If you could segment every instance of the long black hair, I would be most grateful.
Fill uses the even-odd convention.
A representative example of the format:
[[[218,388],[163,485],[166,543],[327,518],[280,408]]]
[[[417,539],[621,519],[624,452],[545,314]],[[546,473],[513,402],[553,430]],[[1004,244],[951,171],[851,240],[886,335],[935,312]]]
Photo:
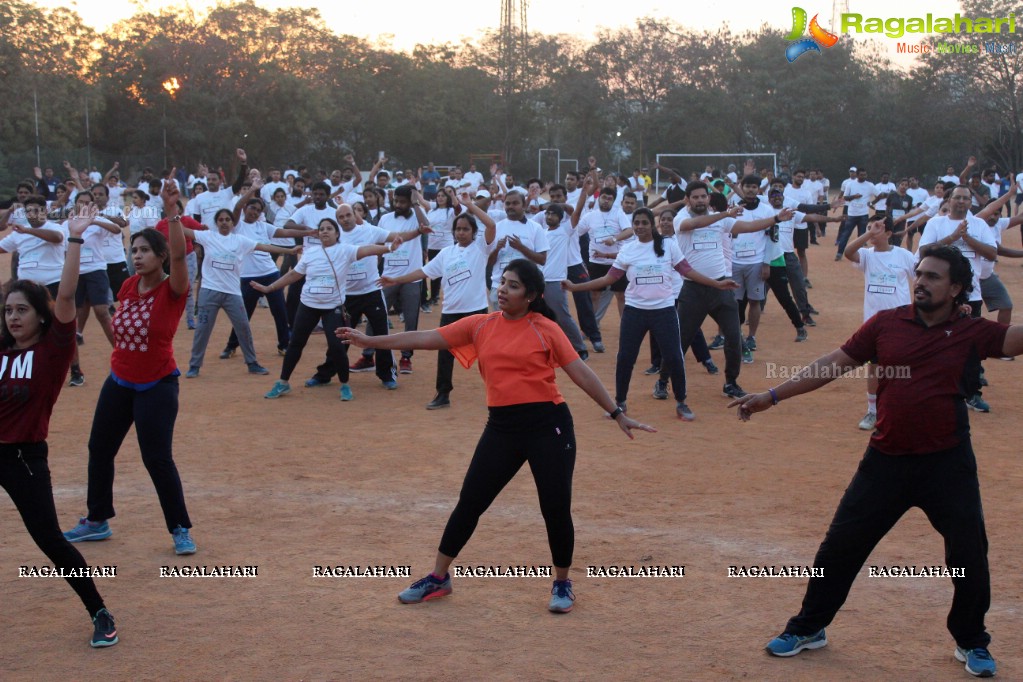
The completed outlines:
[[[636,209],[632,214],[632,220],[635,221],[636,217],[642,215],[647,217],[650,222],[651,228],[651,233],[654,243],[654,250],[657,257],[664,257],[663,237],[657,228],[656,220],[651,209],[644,207]]]
[[[505,268],[503,272],[512,271],[519,277],[525,289],[527,295],[536,294],[528,306],[528,311],[539,313],[551,320],[556,322],[556,317],[553,311],[547,304],[543,296],[545,289],[545,282],[543,273],[537,265],[529,260],[523,258],[511,261]]]

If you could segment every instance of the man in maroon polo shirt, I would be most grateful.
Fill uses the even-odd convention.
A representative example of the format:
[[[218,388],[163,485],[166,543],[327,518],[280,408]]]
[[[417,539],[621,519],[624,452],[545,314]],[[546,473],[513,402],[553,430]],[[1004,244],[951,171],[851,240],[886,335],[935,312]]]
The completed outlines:
[[[815,390],[870,360],[879,370],[878,421],[862,462],[845,493],[813,563],[823,570],[823,577],[810,578],[800,613],[789,621],[783,633],[766,645],[770,654],[789,657],[805,649],[816,649],[828,644],[824,631],[844,602],[856,576],[872,550],[909,508],[919,506],[946,542],[945,566],[953,570],[954,597],[946,624],[957,644],[955,655],[972,675],[989,677],[995,674],[995,663],[987,649],[990,639],[983,621],[991,600],[986,538],[975,459],[970,442],[967,400],[977,389],[977,365],[983,358],[1023,354],[1023,325],[1009,326],[961,313],[973,286],[970,262],[955,247],[941,246],[928,250],[917,265],[913,304],[879,312],[867,322],[840,348],[808,365],[798,376],[765,393],[750,395],[732,402],[743,421],[785,399]],[[926,425],[918,419],[921,414],[929,415]]]

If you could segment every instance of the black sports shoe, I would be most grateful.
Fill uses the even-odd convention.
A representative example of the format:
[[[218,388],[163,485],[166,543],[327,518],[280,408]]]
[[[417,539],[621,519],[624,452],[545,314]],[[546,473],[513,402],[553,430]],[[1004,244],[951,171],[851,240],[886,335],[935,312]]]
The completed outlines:
[[[644,371],[644,375],[654,375],[660,373],[660,365],[652,365]]]
[[[666,400],[668,397],[667,382],[657,380],[654,385],[652,397],[659,400]]]
[[[438,393],[432,401],[426,405],[426,410],[436,410],[450,407],[449,393]]]
[[[707,346],[711,350],[718,350],[724,347],[725,341],[724,337],[719,334],[714,336],[712,342]]]
[[[735,382],[725,384],[722,390],[724,396],[733,399],[740,399],[748,394]]]
[[[117,633],[113,616],[106,608],[102,608],[93,618],[94,632],[90,643],[93,648],[107,647],[115,645],[118,641]]]

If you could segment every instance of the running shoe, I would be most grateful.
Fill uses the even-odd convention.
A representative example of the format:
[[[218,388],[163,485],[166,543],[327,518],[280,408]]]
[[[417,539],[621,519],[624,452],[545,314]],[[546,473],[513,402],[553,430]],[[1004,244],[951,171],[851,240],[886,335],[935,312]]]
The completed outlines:
[[[742,363],[747,364],[752,364],[754,361],[753,356],[751,350],[747,345],[743,344],[741,353],[742,355]]]
[[[691,421],[695,420],[695,415],[685,402],[677,402],[676,411],[678,418],[684,421]]]
[[[235,353],[236,348],[226,347],[225,348],[218,357],[223,360],[230,359]]]
[[[667,382],[659,380],[657,380],[654,385],[652,397],[659,400],[666,400],[668,397]]]
[[[340,393],[340,400],[345,402],[353,400],[354,396],[350,387],[347,383],[341,385],[339,395]]]
[[[873,412],[868,412],[859,423],[858,427],[860,430],[873,431],[875,428],[877,420],[877,415]]]
[[[269,370],[262,366],[257,362],[252,362],[247,365],[248,369],[248,373],[256,375],[265,375],[269,374]]]
[[[282,357],[286,356],[286,348],[278,348],[277,351],[278,356]]]
[[[452,581],[449,573],[442,579],[436,578],[432,573],[417,581],[397,596],[400,602],[407,604],[420,603],[452,594]]]
[[[827,645],[825,630],[822,629],[816,633],[808,636],[800,636],[788,633],[783,633],[769,642],[765,648],[767,652],[775,656],[786,657],[793,656],[805,649],[818,649]]]
[[[263,396],[267,399],[276,399],[290,392],[291,388],[289,382],[277,380],[269,392],[268,392]]]
[[[399,374],[410,374],[413,372],[412,367],[411,358],[403,357],[399,359]]]
[[[821,313],[811,305],[808,305],[808,310],[807,312],[812,315],[818,315]]]
[[[436,410],[450,407],[449,393],[438,393],[432,401],[426,405],[426,410]]]
[[[81,371],[77,371],[72,368],[70,376],[69,386],[75,387],[79,387],[84,385],[85,381],[84,375]]]
[[[589,353],[587,350],[583,349],[583,350],[578,351],[579,358],[585,362],[588,361],[589,357]]]
[[[810,280],[805,278],[804,280],[804,284],[805,288],[810,289],[814,288],[813,287],[810,281]]]
[[[74,528],[63,533],[65,539],[72,543],[87,541],[96,541],[103,540],[110,537],[112,534],[107,520],[98,522],[90,521],[85,517],[82,517]]]
[[[331,383],[330,379],[325,380],[321,380],[314,376],[305,382],[305,386],[310,388],[317,387],[325,386]]]
[[[602,342],[603,341],[593,341],[592,344],[595,353],[606,353],[606,348]]]
[[[736,382],[725,383],[723,387],[722,392],[725,397],[734,399],[738,399],[746,396],[747,394]]]
[[[802,316],[802,321],[804,326],[813,327],[817,326],[815,320],[811,316],[811,314],[807,313]]]
[[[716,334],[711,343],[707,346],[711,350],[718,350],[724,348],[725,338],[720,334]]]
[[[996,664],[989,651],[985,648],[964,649],[957,646],[954,652],[954,657],[960,662],[965,663],[965,670],[972,675],[979,677],[993,677],[996,672]]]
[[[751,351],[757,351],[757,345],[756,340],[754,336],[751,335],[746,338],[746,347]]]
[[[709,358],[702,363],[709,375],[716,375],[719,373],[719,369],[713,361],[713,360]]]
[[[350,367],[350,371],[357,373],[374,371],[375,367],[375,361],[372,356],[367,356],[363,355]]]
[[[548,607],[549,611],[556,613],[567,613],[571,611],[573,607],[575,598],[571,580],[554,580],[551,592],[551,597]]]
[[[807,340],[808,336],[807,331],[805,327],[798,327],[795,342],[802,342]]]
[[[188,370],[185,375],[186,378],[194,378],[198,377],[200,372],[199,368],[195,368],[193,367]]]
[[[388,390],[395,390],[398,388],[398,384],[396,380],[388,380],[382,382],[383,387]]]
[[[981,387],[985,387],[989,386],[989,383],[985,376],[985,374],[983,370],[980,373],[979,379],[979,383]]]
[[[986,413],[990,413],[990,408],[989,404],[985,402],[979,393],[966,401],[966,405],[971,409],[975,411]]]
[[[184,528],[179,526],[172,531],[175,553],[178,555],[189,555],[196,553],[196,547],[195,543],[191,537],[188,529]]]
[[[83,334],[80,332],[76,332],[76,341],[78,346],[84,345],[85,342]]]
[[[99,610],[93,618],[94,632],[90,644],[94,648],[99,648],[112,646],[118,643],[117,633],[113,615],[105,608]]]
[[[644,375],[655,375],[660,373],[660,365],[652,365],[644,371]]]
[[[427,303],[428,304],[422,304],[421,307],[421,312],[425,314],[429,314],[432,313],[432,309],[431,305]]]

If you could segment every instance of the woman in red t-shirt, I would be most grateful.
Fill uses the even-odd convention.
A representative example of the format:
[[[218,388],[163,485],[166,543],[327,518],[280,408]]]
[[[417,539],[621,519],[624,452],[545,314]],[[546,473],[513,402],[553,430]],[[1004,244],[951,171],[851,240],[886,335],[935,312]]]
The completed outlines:
[[[83,601],[94,623],[93,647],[113,646],[118,640],[114,622],[95,586],[87,562],[60,532],[47,460],[48,450],[46,440],[50,416],[67,375],[75,348],[76,314],[74,297],[78,281],[82,240],[81,236],[96,216],[96,206],[90,206],[82,214],[69,218],[67,251],[55,302],[51,302],[47,287],[28,280],[16,280],[9,286],[5,296],[3,322],[0,328],[0,485],[7,491],[18,510],[32,538]]]
[[[336,335],[355,346],[389,349],[449,350],[467,368],[477,359],[486,388],[489,418],[466,474],[458,502],[447,523],[436,558],[434,571],[398,595],[402,603],[416,603],[451,594],[452,588],[448,568],[472,534],[480,517],[524,463],[528,462],[536,484],[556,574],[549,606],[551,612],[569,612],[575,599],[568,576],[574,548],[574,529],[570,508],[576,447],[572,417],[555,382],[555,368],[560,367],[632,438],[632,429],[655,430],[630,418],[617,406],[592,370],[579,358],[543,300],[544,278],[537,265],[522,258],[508,264],[498,289],[499,312],[469,316],[439,329],[370,337],[350,328],[339,328]]]
[[[186,302],[189,285],[185,256],[186,250],[178,203],[179,192],[175,183],[169,180],[161,193],[169,226],[169,240],[155,229],[144,229],[131,237],[131,253],[137,274],[125,281],[118,298],[121,304],[113,320],[115,344],[111,360],[111,373],[100,391],[89,441],[88,513],[65,536],[71,542],[104,540],[112,535],[107,519],[115,516],[113,501],[114,459],[131,426],[135,425],[142,458],[156,488],[168,531],[172,533],[176,554],[192,554],[197,550],[189,532],[191,527],[179,474],[172,456],[173,432],[178,409],[179,372],[173,354],[173,338],[179,325]],[[165,274],[164,265],[170,259],[170,275]]]

